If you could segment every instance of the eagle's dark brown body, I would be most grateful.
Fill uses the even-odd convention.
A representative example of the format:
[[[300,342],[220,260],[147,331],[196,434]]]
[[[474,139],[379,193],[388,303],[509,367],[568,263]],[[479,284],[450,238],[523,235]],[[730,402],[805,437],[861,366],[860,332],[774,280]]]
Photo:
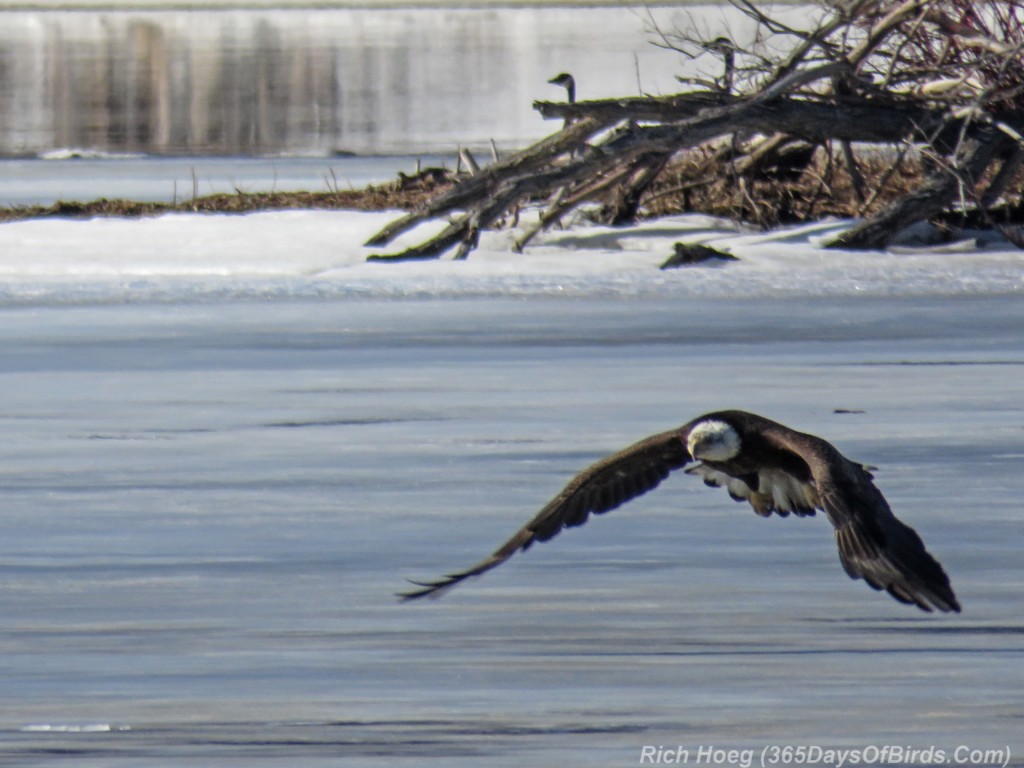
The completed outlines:
[[[528,523],[491,556],[472,567],[402,595],[406,600],[437,594],[468,578],[492,569],[536,541],[546,541],[565,528],[584,524],[591,513],[603,513],[653,489],[673,471],[691,465],[686,472],[700,476],[707,485],[725,487],[735,500],[747,500],[759,515],[804,516],[823,510],[835,530],[841,564],[850,578],[862,578],[875,589],[886,591],[897,600],[926,610],[957,611],[961,609],[942,566],[927,552],[918,534],[895,517],[864,466],[849,460],[827,441],[745,411],[723,411],[703,415],[679,428],[647,438],[590,466],[578,475]]]

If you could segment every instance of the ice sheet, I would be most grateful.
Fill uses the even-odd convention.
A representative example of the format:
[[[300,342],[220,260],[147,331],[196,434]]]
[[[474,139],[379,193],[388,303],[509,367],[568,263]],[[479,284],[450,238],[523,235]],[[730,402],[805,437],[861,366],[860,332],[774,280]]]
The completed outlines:
[[[169,216],[144,220],[34,221],[0,226],[0,480],[5,504],[0,519],[0,763],[22,766],[120,766],[408,766],[637,765],[645,747],[751,749],[805,745],[886,751],[888,763],[925,764],[922,754],[983,756],[969,765],[1022,764],[1024,589],[1019,549],[1024,429],[1024,324],[1020,254],[997,242],[964,252],[836,253],[815,246],[838,222],[762,234],[696,216],[616,230],[582,225],[547,234],[522,256],[509,249],[514,232],[491,232],[468,261],[366,265],[363,241],[394,214],[287,212],[238,216]],[[411,578],[431,578],[476,561],[535,512],[577,469],[633,440],[723,406],[747,408],[826,437],[854,458],[878,466],[878,482],[899,516],[917,529],[948,570],[965,610],[962,616],[927,617],[845,578],[825,520],[762,520],[690,477],[673,478],[656,493],[541,546],[435,604],[399,605],[392,596]],[[677,239],[696,239],[731,249],[740,263],[663,272],[656,269]],[[859,764],[879,764],[881,752],[866,752]]]
[[[0,519],[0,676],[0,761],[13,765],[137,766],[408,766],[637,765],[644,746],[739,749],[812,745],[858,749],[1011,749],[1010,765],[1020,765],[1024,645],[1020,522],[1024,314],[1015,295],[754,297],[733,301],[698,296],[442,297],[405,298],[42,305],[0,309],[0,477],[5,507]],[[432,578],[487,554],[580,468],[610,450],[711,408],[747,407],[832,439],[847,454],[877,466],[881,490],[947,567],[966,612],[930,618],[845,578],[825,520],[763,520],[685,475],[629,506],[540,546],[434,604],[399,605],[392,596],[410,578]]]

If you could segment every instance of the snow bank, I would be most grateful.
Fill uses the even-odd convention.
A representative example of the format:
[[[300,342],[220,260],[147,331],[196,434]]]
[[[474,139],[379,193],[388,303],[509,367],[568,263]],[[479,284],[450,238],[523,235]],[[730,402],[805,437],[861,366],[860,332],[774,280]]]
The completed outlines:
[[[0,300],[3,304],[199,300],[263,297],[562,295],[575,296],[686,296],[739,297],[774,296],[999,294],[1024,292],[1024,253],[996,240],[868,253],[824,250],[818,243],[846,226],[846,222],[824,222],[766,233],[748,231],[704,215],[666,218],[624,229],[580,224],[537,237],[525,254],[516,254],[511,246],[522,230],[490,232],[468,259],[385,264],[364,261],[374,251],[361,243],[398,213],[286,211],[242,215],[169,215],[147,219],[33,220],[0,225]],[[658,269],[679,240],[706,243],[733,253],[741,262],[663,271]],[[405,235],[388,250],[398,250],[428,237],[441,224],[431,223]]]

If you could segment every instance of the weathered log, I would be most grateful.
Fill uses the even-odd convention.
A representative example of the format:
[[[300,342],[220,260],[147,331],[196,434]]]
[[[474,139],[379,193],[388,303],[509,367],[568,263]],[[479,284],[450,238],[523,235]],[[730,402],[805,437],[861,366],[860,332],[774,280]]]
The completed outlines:
[[[554,196],[549,206],[541,215],[537,223],[529,229],[515,243],[515,251],[521,253],[529,242],[541,231],[559,221],[564,213],[604,193],[610,188],[620,183],[633,172],[632,166],[628,165],[611,170],[594,180],[585,181],[575,186],[571,191],[566,187],[562,187]]]
[[[729,253],[698,243],[692,243],[676,242],[674,246],[674,253],[658,268],[665,270],[698,264],[710,261],[726,262],[731,261],[740,261],[737,257]]]
[[[419,245],[396,254],[370,255],[368,261],[401,261],[437,258],[451,247],[460,244],[459,258],[464,257],[469,250],[476,246],[480,230],[488,226],[522,200],[533,197],[546,197],[554,193],[558,188],[576,183],[592,174],[601,172],[617,162],[616,158],[605,155],[593,155],[585,159],[530,174],[518,174],[493,185],[486,196],[449,224],[441,233]]]
[[[555,158],[577,147],[593,135],[605,129],[609,123],[601,118],[586,118],[576,122],[557,133],[501,162],[487,167],[479,173],[386,226],[365,243],[369,246],[380,246],[385,245],[402,233],[422,222],[464,207],[487,195],[490,190],[510,174],[526,174],[541,168]]]
[[[368,241],[367,245],[380,245],[422,221],[462,207],[466,211],[439,234],[422,244],[396,254],[374,255],[367,258],[372,261],[395,261],[435,258],[459,242],[465,245],[459,252],[463,255],[475,245],[480,228],[488,226],[506,210],[530,198],[546,198],[563,186],[576,184],[585,179],[594,178],[623,163],[634,164],[640,156],[668,156],[681,149],[698,145],[732,130],[733,123],[768,119],[759,113],[766,106],[751,99],[703,110],[693,118],[668,125],[642,126],[632,125],[614,132],[583,157],[572,157],[562,166],[534,171],[540,153],[534,148],[465,180],[438,198],[391,224]],[[584,118],[554,135],[561,141],[548,143],[543,156],[550,160],[553,144],[562,155],[573,147],[564,134],[570,135],[577,143],[591,136],[607,124],[595,118]]]
[[[426,219],[454,216],[442,232],[421,245],[381,259],[434,258],[454,246],[460,259],[478,244],[480,232],[524,204],[548,201],[537,225],[520,239],[518,247],[581,203],[602,197],[599,220],[618,224],[636,218],[645,191],[673,156],[701,146],[685,166],[702,179],[708,176],[703,156],[730,162],[729,177],[755,209],[780,211],[792,199],[815,202],[819,191],[831,189],[831,157],[812,197],[790,197],[808,177],[795,172],[790,179],[771,169],[791,150],[802,155],[797,172],[816,147],[838,142],[861,211],[872,210],[878,190],[866,189],[853,144],[869,143],[901,148],[897,161],[910,146],[923,147],[935,163],[924,184],[836,240],[836,245],[876,248],[908,224],[952,207],[959,192],[983,208],[1004,192],[1021,166],[1024,124],[1018,27],[1004,26],[981,52],[952,40],[958,83],[981,82],[973,96],[935,95],[932,82],[937,74],[948,77],[947,59],[935,60],[932,43],[946,39],[934,0],[905,0],[881,5],[871,0],[849,0],[832,4],[830,15],[813,29],[797,30],[775,21],[751,0],[732,0],[766,32],[788,36],[793,44],[787,54],[774,56],[745,50],[749,64],[737,65],[732,87],[660,97],[534,103],[544,118],[564,120],[563,130],[502,162],[497,162],[384,228],[367,243],[379,246]],[[765,168],[777,202],[756,194],[750,182]],[[998,157],[1002,162],[986,189],[979,189],[979,179]],[[751,136],[764,136],[760,150],[752,148]]]
[[[949,120],[948,111],[940,107],[930,107],[908,102],[872,100],[849,96],[827,101],[795,97],[780,98],[744,112],[748,117],[738,129],[754,129],[769,133],[780,133],[812,143],[822,143],[827,140],[883,144],[899,143],[911,135],[923,139],[942,129],[934,139],[946,148],[954,147],[966,120]],[[534,106],[545,119],[598,117],[609,122],[631,119],[630,110],[637,109],[632,119],[648,122],[671,123],[695,118],[711,108],[739,108],[744,99],[732,98],[706,102],[698,109],[690,101],[670,99],[589,101],[572,104],[549,102],[535,102]],[[1024,112],[1005,112],[997,118],[1019,132],[1024,133]]]
[[[558,119],[575,121],[586,118],[596,118],[608,124],[620,122],[625,120],[667,122],[695,117],[703,108],[725,106],[740,101],[739,97],[721,93],[693,92],[661,97],[637,97],[617,99],[605,99],[571,102],[534,101],[533,108],[545,119]]]
[[[634,222],[638,215],[642,196],[669,162],[673,153],[663,152],[641,156],[631,170],[628,181],[619,186],[611,201],[605,208],[600,217],[601,220],[612,226],[620,226]]]
[[[978,129],[961,121],[951,121],[936,110],[907,107],[887,107],[861,102],[826,103],[787,97],[772,100],[717,98],[696,109],[685,99],[674,100],[687,106],[678,110],[670,100],[654,100],[654,108],[671,112],[673,120],[652,125],[631,124],[608,134],[580,156],[572,151],[619,120],[621,101],[603,102],[590,114],[586,102],[552,105],[553,114],[568,114],[568,110],[584,108],[575,122],[548,139],[455,185],[452,189],[381,230],[368,244],[381,246],[419,222],[458,210],[465,211],[440,233],[424,243],[400,253],[368,257],[375,262],[435,258],[458,244],[460,258],[476,245],[480,230],[489,226],[511,208],[533,199],[551,199],[561,188],[570,188],[542,219],[542,227],[551,223],[571,207],[591,197],[587,189],[604,190],[606,175],[614,172],[616,182],[632,178],[638,192],[657,174],[622,172],[626,168],[660,168],[673,154],[737,132],[776,132],[822,143],[826,138],[891,143],[922,136],[922,131],[962,136],[964,131]],[[889,219],[878,219],[877,227],[900,226],[949,203],[958,186],[942,175],[898,212],[892,211]],[[633,217],[640,194],[621,200],[619,221]],[[867,234],[862,241],[852,235],[846,246],[870,247],[880,236]],[[550,166],[557,158],[567,155],[563,165]],[[1010,115],[1006,121],[1011,125],[1017,116]],[[526,235],[523,244],[536,233]]]

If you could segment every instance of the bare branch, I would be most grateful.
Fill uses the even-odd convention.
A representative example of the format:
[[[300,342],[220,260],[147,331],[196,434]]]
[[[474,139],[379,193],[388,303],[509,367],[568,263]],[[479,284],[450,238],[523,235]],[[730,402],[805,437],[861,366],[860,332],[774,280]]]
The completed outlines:
[[[836,241],[845,247],[878,247],[915,220],[972,207],[983,209],[1015,191],[1024,160],[1024,1],[1012,0],[837,0],[827,3],[819,20],[804,27],[775,18],[754,0],[731,0],[733,6],[755,22],[756,33],[743,41],[689,30],[665,33],[648,13],[656,45],[692,58],[716,55],[722,69],[679,78],[690,90],[670,96],[533,104],[545,119],[562,119],[564,128],[536,145],[483,169],[384,228],[369,243],[380,246],[428,218],[453,217],[439,234],[420,245],[380,259],[435,258],[453,247],[460,259],[476,247],[482,230],[497,225],[526,204],[542,207],[538,223],[520,238],[519,247],[581,205],[599,202],[588,214],[608,223],[637,217],[644,199],[663,205],[665,194],[652,186],[672,161],[689,169],[690,177],[673,176],[666,185],[687,198],[712,185],[728,197],[731,212],[767,221],[782,208],[812,215],[842,193],[851,201],[846,211],[871,215]],[[891,153],[881,160],[854,149],[854,143],[881,144]],[[915,182],[907,181],[909,166],[919,170]]]

